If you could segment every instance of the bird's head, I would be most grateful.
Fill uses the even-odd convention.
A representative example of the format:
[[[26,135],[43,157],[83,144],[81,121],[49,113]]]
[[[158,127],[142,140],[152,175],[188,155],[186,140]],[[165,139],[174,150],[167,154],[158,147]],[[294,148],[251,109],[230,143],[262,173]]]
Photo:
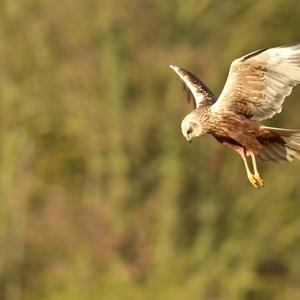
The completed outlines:
[[[191,142],[192,138],[202,135],[205,133],[199,121],[197,121],[193,113],[192,113],[188,115],[182,120],[181,127],[182,133],[184,137],[185,137],[187,141]]]

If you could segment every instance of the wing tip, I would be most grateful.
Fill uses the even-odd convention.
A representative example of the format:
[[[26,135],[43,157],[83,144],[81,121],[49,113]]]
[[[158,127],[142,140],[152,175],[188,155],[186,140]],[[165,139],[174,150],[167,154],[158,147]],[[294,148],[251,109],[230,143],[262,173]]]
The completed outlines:
[[[170,64],[169,67],[174,70],[178,70],[180,68],[174,64]]]

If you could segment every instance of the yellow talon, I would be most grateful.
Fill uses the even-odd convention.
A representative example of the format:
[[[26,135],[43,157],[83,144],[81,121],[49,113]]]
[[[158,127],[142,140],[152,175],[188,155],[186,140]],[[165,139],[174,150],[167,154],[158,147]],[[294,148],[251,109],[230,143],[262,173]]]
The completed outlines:
[[[261,175],[257,175],[249,174],[248,178],[250,183],[256,188],[262,188],[263,186],[263,179],[259,176]]]
[[[261,187],[263,187],[264,183],[263,180],[259,174],[255,175],[254,176],[254,177],[256,181],[259,185]]]
[[[248,177],[250,183],[256,188],[260,187],[259,186],[257,183],[257,181],[254,175],[252,174],[251,173]]]

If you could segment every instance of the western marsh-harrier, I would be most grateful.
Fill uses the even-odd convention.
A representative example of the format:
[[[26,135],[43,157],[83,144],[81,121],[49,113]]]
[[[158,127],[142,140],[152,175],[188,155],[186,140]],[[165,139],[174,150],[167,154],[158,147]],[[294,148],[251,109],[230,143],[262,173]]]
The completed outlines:
[[[256,187],[263,187],[263,181],[257,169],[256,158],[266,162],[271,161],[276,162],[300,159],[300,130],[294,130],[268,127],[261,125],[259,121],[268,118],[281,111],[284,100],[291,92],[293,87],[300,83],[300,44],[259,50],[232,61],[228,77],[222,92],[218,98],[195,76],[188,71],[174,65],[169,65],[179,76],[193,95],[195,102],[195,109],[184,118],[181,124],[182,133],[189,142],[194,137],[206,134],[211,134],[221,143],[237,152],[242,157],[250,183]],[[249,170],[247,159],[250,155],[253,166],[253,173]]]

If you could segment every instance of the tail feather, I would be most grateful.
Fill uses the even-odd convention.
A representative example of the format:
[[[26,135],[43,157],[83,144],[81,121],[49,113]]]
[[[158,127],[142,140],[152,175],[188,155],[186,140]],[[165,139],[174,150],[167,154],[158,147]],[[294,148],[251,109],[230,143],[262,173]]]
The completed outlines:
[[[269,130],[271,133],[276,135],[279,139],[276,140],[267,138],[262,140],[261,143],[263,146],[257,156],[261,160],[266,162],[269,161],[277,162],[284,161],[291,161],[295,159],[300,159],[300,130],[294,130],[278,128],[266,127],[264,125],[264,128]]]
[[[289,143],[289,147],[296,151],[300,151],[300,141],[299,143],[293,142],[295,141],[290,141]]]
[[[276,157],[279,161],[283,159],[285,159],[286,154],[286,150],[284,146],[280,144],[270,143],[269,148],[272,150]]]
[[[265,162],[272,161],[264,149],[263,149],[258,153],[257,157],[262,161]]]

